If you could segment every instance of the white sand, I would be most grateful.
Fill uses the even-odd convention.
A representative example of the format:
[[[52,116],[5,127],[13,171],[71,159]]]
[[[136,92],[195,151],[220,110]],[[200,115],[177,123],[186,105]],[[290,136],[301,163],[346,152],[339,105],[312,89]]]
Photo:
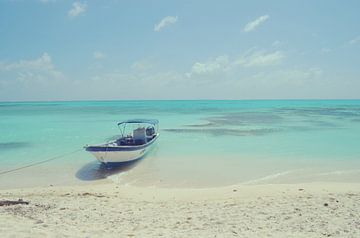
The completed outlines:
[[[140,188],[110,184],[64,187],[52,187],[9,190],[0,190],[0,200],[16,200],[20,198],[31,203],[26,205],[0,206],[0,237],[157,237],[161,236],[166,237],[360,237],[360,184],[341,183],[313,184],[308,184],[278,185],[244,185],[205,189],[174,189]]]

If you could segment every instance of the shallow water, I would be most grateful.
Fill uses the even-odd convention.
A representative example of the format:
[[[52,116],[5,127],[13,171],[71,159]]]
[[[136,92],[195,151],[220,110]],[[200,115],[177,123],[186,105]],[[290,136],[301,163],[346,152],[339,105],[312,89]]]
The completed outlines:
[[[218,186],[239,183],[286,183],[318,181],[354,182],[360,179],[360,100],[252,100],[248,101],[118,101],[0,103],[0,187],[28,186],[52,184],[70,184],[98,180],[108,177],[116,182],[147,186],[182,186],[193,187]],[[111,169],[100,166],[89,153],[82,151],[33,167],[2,175],[1,172],[78,150],[84,145],[104,142],[119,134],[116,122],[133,118],[159,118],[161,135],[154,150],[146,157],[135,164]]]

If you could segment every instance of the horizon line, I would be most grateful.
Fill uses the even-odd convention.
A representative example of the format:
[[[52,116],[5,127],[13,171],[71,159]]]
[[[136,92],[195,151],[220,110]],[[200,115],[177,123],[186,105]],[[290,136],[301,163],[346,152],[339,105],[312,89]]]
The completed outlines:
[[[70,100],[23,100],[5,101],[1,101],[0,99],[0,103],[34,103],[49,102],[47,103],[56,102],[102,102],[123,101],[329,101],[334,100],[343,101],[360,100],[360,98],[352,98],[354,99],[346,98],[335,98],[331,99],[327,98],[296,98],[286,99],[282,98],[274,99],[264,99],[259,98],[255,99],[98,99],[92,100],[88,99]]]

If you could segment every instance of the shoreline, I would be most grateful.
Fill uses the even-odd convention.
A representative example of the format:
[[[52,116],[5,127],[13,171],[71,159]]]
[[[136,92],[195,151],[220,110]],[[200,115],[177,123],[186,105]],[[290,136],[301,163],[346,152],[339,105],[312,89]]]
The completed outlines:
[[[56,179],[44,180],[44,178],[38,175],[24,181],[24,173],[14,173],[7,177],[0,177],[0,191],[15,189],[25,189],[53,187],[91,186],[106,184],[115,184],[118,186],[129,186],[142,188],[155,187],[153,188],[166,189],[174,188],[181,189],[209,189],[235,186],[260,185],[286,185],[309,184],[313,183],[320,184],[349,184],[358,183],[360,174],[360,169],[346,170],[336,170],[324,172],[309,173],[304,169],[289,170],[257,177],[253,179],[231,183],[232,182],[217,181],[214,177],[211,182],[205,183],[202,181],[194,183],[190,181],[165,180],[160,177],[152,177],[147,175],[143,177],[137,173],[133,173],[127,171],[117,174],[101,175],[97,178],[84,179],[68,176],[72,171],[59,175]],[[28,172],[25,176],[31,176],[31,173]],[[141,176],[140,180],[136,179],[136,176]],[[41,171],[49,172],[44,170],[38,170]]]
[[[262,237],[266,236],[275,237],[360,237],[360,183],[315,183],[293,184],[239,185],[235,185],[211,188],[170,188],[138,187],[119,185],[112,183],[86,185],[42,187],[5,190],[0,190],[1,200],[18,200],[29,201],[29,205],[0,206],[0,220],[1,226],[0,231],[1,237],[26,237],[30,236],[43,237],[61,236],[82,237],[93,236],[120,237],[183,237],[184,235],[192,237],[232,237],[241,236]]]
[[[271,165],[272,167],[266,166],[258,171],[248,170],[244,172],[244,170],[237,171],[233,170],[227,173],[221,170],[222,176],[213,176],[220,171],[213,167],[208,170],[200,170],[184,168],[180,168],[175,172],[168,172],[167,168],[157,169],[154,158],[150,157],[138,164],[132,164],[127,167],[123,167],[108,169],[102,166],[96,161],[91,161],[84,164],[81,160],[72,162],[61,166],[57,164],[53,165],[46,164],[42,164],[32,168],[12,172],[7,175],[0,175],[0,190],[16,188],[30,188],[39,186],[43,187],[50,186],[66,186],[87,185],[109,183],[115,183],[121,186],[127,184],[133,186],[146,187],[155,185],[156,187],[163,188],[175,187],[180,188],[207,188],[229,186],[233,184],[253,185],[268,184],[293,184],[310,183],[314,182],[319,183],[353,183],[359,181],[360,175],[359,162],[355,161],[344,165],[343,161],[332,161],[331,165],[328,164],[324,165],[318,161],[310,167],[302,166],[298,164],[290,166],[285,165],[279,166],[276,165],[285,161],[277,161]],[[190,176],[183,176],[187,172]]]
[[[0,189],[0,195],[9,194],[18,194],[23,193],[26,195],[37,192],[45,194],[53,192],[74,191],[93,192],[104,193],[110,195],[112,195],[117,192],[126,192],[124,197],[131,199],[142,199],[147,200],[148,196],[137,197],[137,194],[148,195],[156,194],[155,198],[168,200],[168,194],[172,194],[178,199],[183,199],[185,195],[192,199],[196,200],[195,195],[203,194],[218,199],[223,199],[235,197],[252,195],[267,196],[272,196],[281,192],[294,192],[294,190],[303,191],[307,190],[309,192],[319,194],[325,193],[329,191],[342,193],[347,192],[360,192],[360,182],[356,183],[346,182],[320,182],[298,183],[250,184],[245,184],[241,183],[237,184],[221,186],[205,187],[167,187],[145,186],[135,186],[127,184],[119,184],[115,183],[110,180],[105,179],[100,181],[95,181],[84,184],[66,185],[60,185],[38,186],[17,188],[5,189]],[[234,193],[240,191],[243,193]]]

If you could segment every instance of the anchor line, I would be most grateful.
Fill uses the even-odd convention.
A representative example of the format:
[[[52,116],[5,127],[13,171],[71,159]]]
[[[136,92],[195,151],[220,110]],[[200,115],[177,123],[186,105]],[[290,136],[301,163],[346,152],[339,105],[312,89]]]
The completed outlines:
[[[32,167],[49,162],[55,160],[60,159],[65,157],[76,153],[84,149],[82,148],[64,154],[52,157],[48,159],[36,162],[20,167],[4,171],[0,172],[0,176],[6,174],[20,170],[27,168]]]

